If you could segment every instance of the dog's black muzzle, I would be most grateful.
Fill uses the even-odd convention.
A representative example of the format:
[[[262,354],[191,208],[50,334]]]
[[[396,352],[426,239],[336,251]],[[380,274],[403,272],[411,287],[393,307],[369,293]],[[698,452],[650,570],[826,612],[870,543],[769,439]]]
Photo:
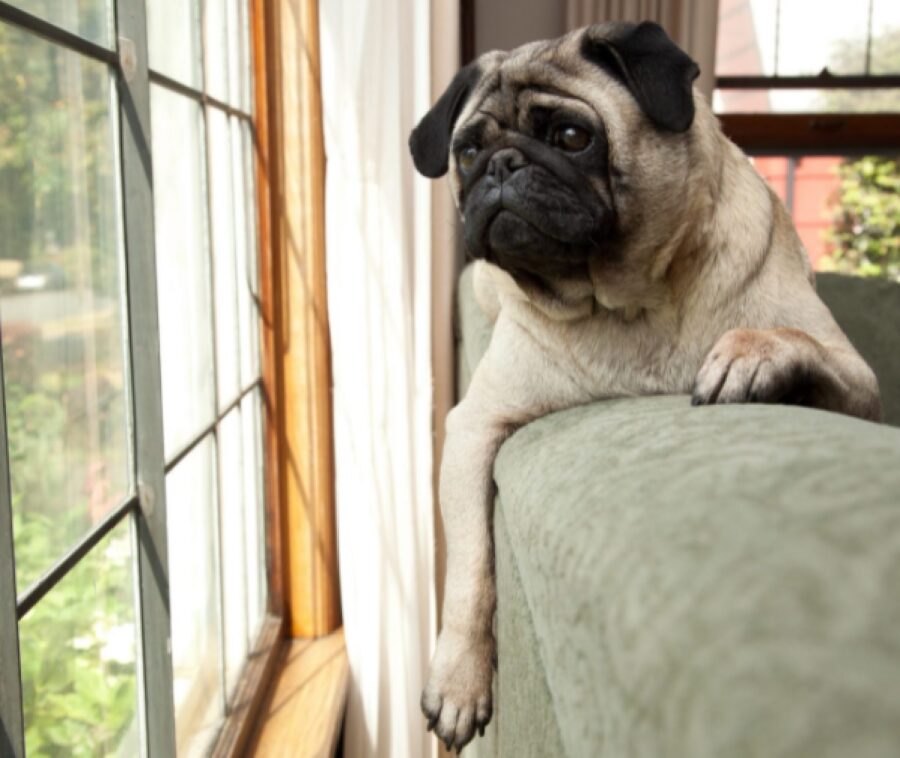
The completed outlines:
[[[513,273],[524,272],[540,275],[564,274],[583,264],[607,235],[611,215],[586,178],[561,159],[551,154],[552,166],[539,162],[518,147],[503,147],[482,158],[482,176],[468,183],[463,207],[465,238],[470,251],[477,258],[483,258]]]

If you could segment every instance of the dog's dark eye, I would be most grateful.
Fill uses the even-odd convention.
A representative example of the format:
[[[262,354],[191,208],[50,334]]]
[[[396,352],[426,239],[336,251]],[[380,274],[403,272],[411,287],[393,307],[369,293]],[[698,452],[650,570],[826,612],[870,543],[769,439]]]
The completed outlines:
[[[458,165],[461,170],[466,171],[470,169],[474,163],[479,151],[477,147],[471,145],[465,147],[459,151],[457,158]]]
[[[556,128],[551,135],[551,144],[563,150],[570,152],[578,152],[587,148],[591,141],[591,136],[588,131],[580,127],[572,125],[563,125]]]

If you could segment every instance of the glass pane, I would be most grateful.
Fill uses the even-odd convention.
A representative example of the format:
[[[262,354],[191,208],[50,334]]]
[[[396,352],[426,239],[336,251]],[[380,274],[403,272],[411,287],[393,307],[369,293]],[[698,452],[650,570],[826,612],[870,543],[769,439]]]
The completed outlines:
[[[245,98],[245,90],[247,74],[247,32],[245,7],[247,3],[242,0],[228,0],[229,50],[229,79],[230,87],[229,102],[235,107],[247,109]]]
[[[246,540],[247,528],[253,517],[247,511],[250,503],[246,502],[242,484],[244,473],[243,464],[241,411],[236,407],[219,423],[219,444],[220,500],[222,532],[222,585],[226,590],[223,595],[225,650],[226,692],[232,693],[241,673],[248,651],[247,583],[251,575],[247,570]]]
[[[713,106],[717,113],[871,113],[900,111],[900,89],[886,89],[804,89],[748,90],[718,89],[714,91]]]
[[[57,26],[102,46],[111,47],[112,33],[112,6],[110,0],[12,0],[11,4],[29,13],[52,23]]]
[[[774,42],[776,23],[776,0],[720,0],[715,69],[717,75],[772,75],[774,71]]]
[[[816,270],[835,270],[867,276],[876,276],[900,281],[900,158],[879,156],[857,157],[831,156],[769,156],[753,158],[754,165],[785,203],[794,220],[798,232]]]
[[[244,389],[258,378],[260,373],[260,316],[258,298],[258,284],[255,185],[253,173],[252,142],[248,125],[237,119],[232,119],[232,149],[235,183],[235,237],[237,245],[238,285],[238,306],[240,329],[241,382]]]
[[[217,374],[219,409],[223,409],[237,397],[240,389],[239,364],[239,338],[235,244],[235,230],[236,222],[234,208],[235,199],[232,178],[232,157],[230,129],[228,117],[224,112],[210,107],[207,111],[210,146],[212,221],[212,237],[214,256],[216,322]]]
[[[150,68],[162,74],[187,85],[199,89],[201,85],[200,44],[200,8],[198,0],[147,0],[147,19]]]
[[[158,86],[151,86],[154,199],[165,450],[167,460],[212,422],[214,406],[212,344],[212,325],[208,251],[201,108],[194,101]]]
[[[0,323],[4,358],[18,586],[23,591],[87,529],[127,496],[129,488],[128,412],[123,304],[123,273],[118,172],[115,92],[108,68],[0,22],[0,229],[4,238],[0,258]]]
[[[254,109],[253,104],[253,71],[252,48],[250,36],[249,3],[240,1],[236,3],[238,8],[239,33],[236,58],[238,62],[238,75],[233,81],[240,89],[232,96],[235,104],[247,113],[252,113]]]
[[[723,0],[720,5],[717,41],[716,74],[721,75],[816,75],[827,67],[833,74],[862,74],[867,72],[866,64],[868,51],[870,73],[891,73],[900,71],[900,4],[893,0],[875,0],[872,9],[871,40],[869,40],[869,2],[848,3],[844,0],[792,0],[786,3],[775,0]]]
[[[868,17],[868,3],[862,2],[848,3],[844,0],[792,0],[780,3],[779,40],[776,74],[781,75],[815,75],[827,67],[835,74],[859,74],[865,72],[865,55]]]
[[[250,62],[249,38],[246,0],[207,0],[205,10],[206,42],[206,89],[211,96],[244,111],[250,112]]]
[[[22,680],[27,752],[29,756],[136,756],[140,754],[136,678],[136,633],[134,607],[133,546],[129,518],[106,537],[52,590],[20,622]]]
[[[872,24],[873,32],[873,38],[871,46],[871,74],[895,74],[900,73],[900,4],[895,0],[874,0]]]
[[[244,398],[241,405],[241,415],[243,430],[243,482],[247,568],[247,602],[249,639],[252,645],[265,614],[267,602],[266,562],[263,464],[262,445],[262,415],[261,392],[257,389]]]
[[[224,102],[229,102],[228,32],[228,26],[226,6],[226,0],[206,0],[204,12],[205,36],[206,73],[205,84],[207,93],[215,98]]]
[[[224,711],[221,677],[219,607],[219,581],[217,569],[217,550],[216,487],[214,469],[215,443],[210,435],[200,443],[167,475],[166,487],[173,672],[177,751],[179,756],[204,755],[220,726]]]

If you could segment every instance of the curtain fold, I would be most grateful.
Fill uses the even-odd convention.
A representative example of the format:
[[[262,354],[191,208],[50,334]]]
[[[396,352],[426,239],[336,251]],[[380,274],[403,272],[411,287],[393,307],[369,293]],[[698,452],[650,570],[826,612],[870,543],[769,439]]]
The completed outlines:
[[[701,74],[697,81],[698,88],[710,100],[714,89],[715,73],[715,57],[718,11],[718,0],[566,0],[566,28],[570,30],[596,23],[608,21],[626,21],[635,22],[650,20],[660,24],[678,45],[682,47],[700,66]]]
[[[351,679],[345,726],[344,755],[348,758],[433,756],[435,742],[425,731],[418,701],[435,639],[434,532],[432,482],[431,294],[431,188],[428,181],[415,175],[405,142],[416,118],[428,110],[430,97],[429,3],[418,0],[320,0],[321,79],[326,157],[326,268],[332,351],[337,527],[342,606]]]

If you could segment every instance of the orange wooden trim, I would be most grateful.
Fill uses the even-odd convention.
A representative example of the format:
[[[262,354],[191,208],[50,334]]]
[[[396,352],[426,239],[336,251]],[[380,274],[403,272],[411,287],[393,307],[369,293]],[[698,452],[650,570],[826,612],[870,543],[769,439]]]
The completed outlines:
[[[265,55],[266,99],[261,105],[268,119],[269,236],[272,251],[271,282],[271,364],[277,472],[276,476],[283,529],[283,594],[289,630],[293,636],[314,637],[329,633],[341,626],[334,505],[334,473],[330,351],[325,272],[324,196],[325,166],[319,75],[318,7],[316,0],[259,0],[265,8]]]
[[[874,150],[900,149],[900,114],[836,114],[817,113],[813,114],[725,114],[718,116],[724,131],[734,142],[748,152],[788,153],[794,151],[824,154],[856,153]]]

